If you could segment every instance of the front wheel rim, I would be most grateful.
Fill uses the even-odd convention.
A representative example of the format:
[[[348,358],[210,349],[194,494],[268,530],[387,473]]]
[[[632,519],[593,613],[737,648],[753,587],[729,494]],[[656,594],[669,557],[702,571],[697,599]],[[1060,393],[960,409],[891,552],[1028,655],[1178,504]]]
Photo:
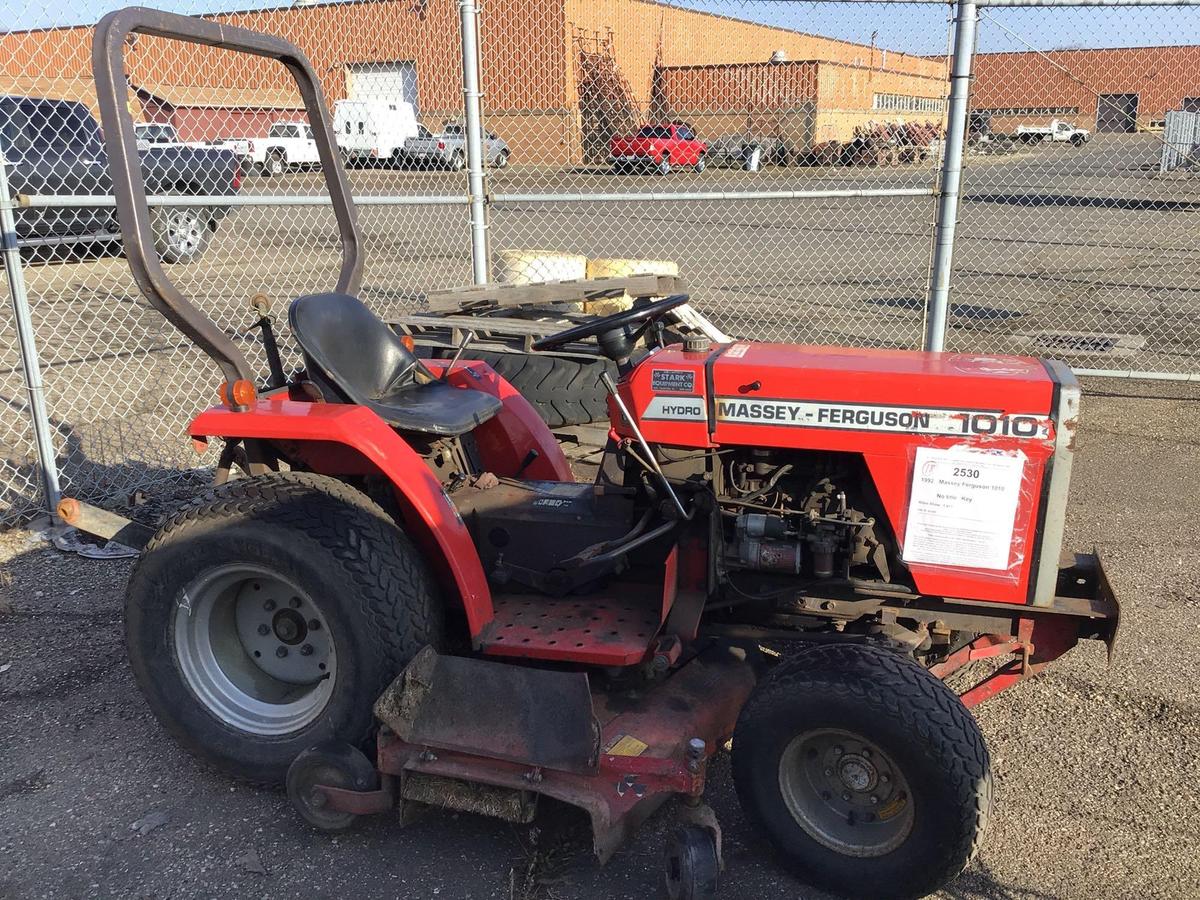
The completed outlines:
[[[818,843],[843,855],[861,858],[878,857],[894,851],[909,837],[915,820],[912,795],[905,776],[889,755],[864,736],[840,729],[816,729],[796,735],[785,748],[779,762],[779,787],[786,807],[799,826]]]
[[[250,564],[235,564],[209,570],[189,583],[176,601],[173,642],[178,668],[187,687],[210,714],[228,726],[253,734],[277,736],[292,733],[307,726],[322,714],[331,696],[336,677],[336,657],[332,634],[320,609],[305,592],[281,576]]]

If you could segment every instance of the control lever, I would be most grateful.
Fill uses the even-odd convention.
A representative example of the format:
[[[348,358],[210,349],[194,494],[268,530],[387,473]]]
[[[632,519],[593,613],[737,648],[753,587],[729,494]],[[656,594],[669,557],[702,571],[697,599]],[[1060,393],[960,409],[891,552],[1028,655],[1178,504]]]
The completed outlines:
[[[269,298],[264,294],[260,292],[250,299],[250,307],[260,317],[254,326],[261,330],[265,355],[270,375],[268,382],[271,388],[281,388],[287,384],[287,377],[284,372],[277,342],[273,332],[273,318],[271,314],[271,304]]]
[[[452,369],[458,362],[470,343],[476,337],[472,331],[466,331],[458,346],[454,355],[444,369],[441,380],[447,381]]]
[[[646,440],[608,373],[604,372],[600,377],[602,382],[615,402],[625,422],[632,431],[637,441],[646,455],[644,465],[650,467],[673,502],[683,520],[690,521],[692,517],[684,507],[673,487],[658,463],[653,450]]]

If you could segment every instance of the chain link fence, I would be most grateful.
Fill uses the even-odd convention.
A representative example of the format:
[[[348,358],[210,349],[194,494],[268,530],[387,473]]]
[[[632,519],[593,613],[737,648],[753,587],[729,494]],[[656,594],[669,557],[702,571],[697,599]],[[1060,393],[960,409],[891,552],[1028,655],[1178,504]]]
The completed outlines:
[[[771,340],[917,349],[925,342],[935,236],[952,238],[955,251],[945,348],[1058,356],[1085,370],[1200,377],[1195,355],[1197,264],[1192,148],[1166,142],[1167,114],[1200,110],[1200,60],[1194,7],[980,9],[960,203],[948,218],[943,176],[952,48],[965,4],[602,0],[485,0],[477,9],[448,0],[313,3],[230,12],[205,0],[172,0],[167,8],[281,36],[301,47],[321,79],[360,212],[366,267],[361,296],[382,316],[420,310],[426,292],[489,278],[539,281],[676,270],[687,280],[695,305],[729,334]],[[89,66],[93,25],[109,7],[42,0],[7,0],[9,31],[0,35],[0,139],[17,243],[6,255],[13,306],[1,315],[0,520],[13,521],[46,508],[47,498],[30,402],[45,402],[47,458],[63,493],[110,503],[194,488],[215,460],[194,455],[185,433],[190,416],[216,399],[217,369],[144,301],[121,255]],[[298,362],[286,328],[286,305],[296,295],[333,288],[341,251],[299,96],[282,66],[217,49],[140,36],[126,48],[126,69],[158,247],[170,277],[266,371],[251,299],[263,294],[273,306],[287,367]],[[478,76],[482,118],[479,167],[469,151],[472,75]]]

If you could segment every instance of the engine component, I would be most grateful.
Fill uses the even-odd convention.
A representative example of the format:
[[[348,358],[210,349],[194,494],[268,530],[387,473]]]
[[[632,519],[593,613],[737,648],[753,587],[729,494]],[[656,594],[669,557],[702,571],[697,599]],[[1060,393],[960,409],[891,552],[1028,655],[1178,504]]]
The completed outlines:
[[[513,566],[535,570],[546,570],[592,545],[617,539],[627,534],[634,519],[631,499],[619,492],[598,490],[594,485],[545,481],[520,481],[494,477],[480,478],[470,487],[464,487],[451,495],[454,504],[471,532],[486,572],[492,573],[501,561]]]
[[[781,517],[759,513],[744,513],[738,517],[735,525],[738,561],[747,568],[795,574],[801,573],[802,557],[801,540],[788,530],[786,521]]]

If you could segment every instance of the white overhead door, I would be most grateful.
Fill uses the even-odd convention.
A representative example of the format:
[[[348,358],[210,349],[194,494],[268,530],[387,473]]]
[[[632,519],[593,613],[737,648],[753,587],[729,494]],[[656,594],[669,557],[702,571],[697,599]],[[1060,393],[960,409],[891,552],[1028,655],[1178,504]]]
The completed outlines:
[[[348,63],[346,69],[347,92],[349,99],[364,100],[382,100],[392,102],[401,101],[411,103],[415,110],[419,109],[417,93],[417,79],[415,63],[411,61]]]

